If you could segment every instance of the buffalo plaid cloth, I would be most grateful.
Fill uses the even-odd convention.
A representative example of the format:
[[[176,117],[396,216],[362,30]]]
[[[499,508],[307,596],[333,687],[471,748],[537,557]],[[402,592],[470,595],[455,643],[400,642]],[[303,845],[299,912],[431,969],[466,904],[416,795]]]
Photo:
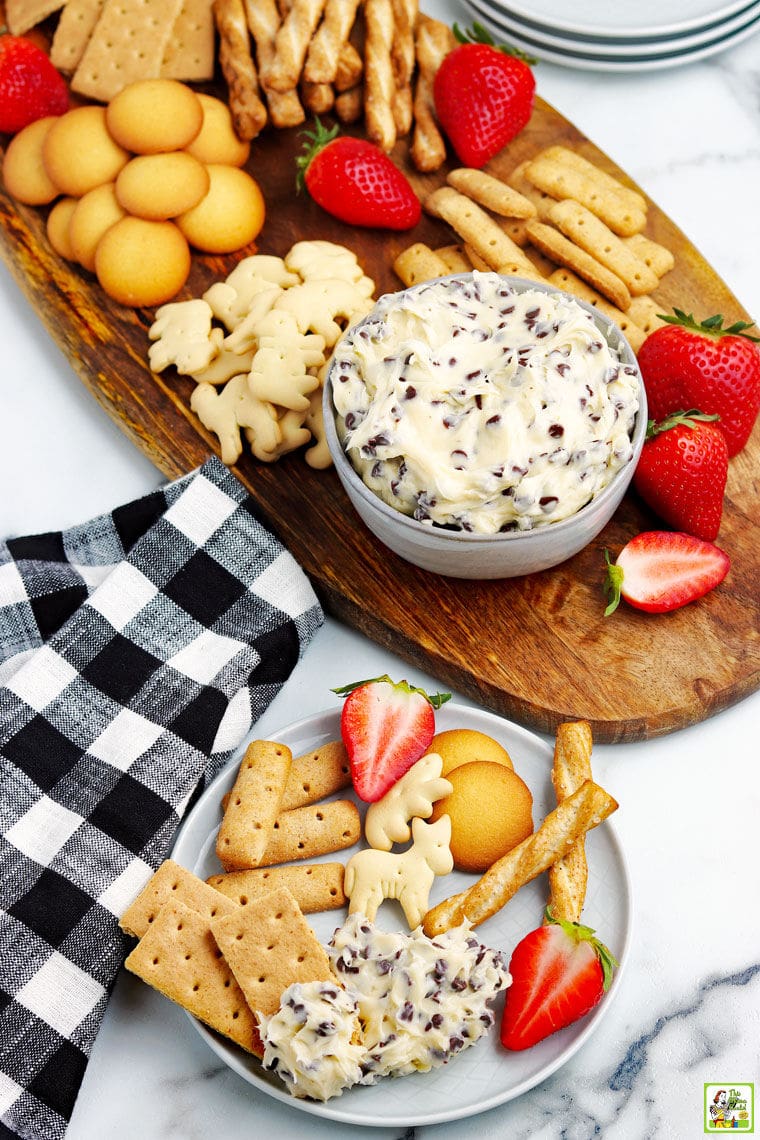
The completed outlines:
[[[0,546],[0,1136],[55,1138],[64,1136],[91,1049],[127,947],[117,919],[170,850],[175,829],[199,785],[220,769],[286,680],[323,618],[316,597],[300,567],[258,520],[250,496],[225,467],[214,458],[197,471],[140,500],[70,531],[14,539]]]

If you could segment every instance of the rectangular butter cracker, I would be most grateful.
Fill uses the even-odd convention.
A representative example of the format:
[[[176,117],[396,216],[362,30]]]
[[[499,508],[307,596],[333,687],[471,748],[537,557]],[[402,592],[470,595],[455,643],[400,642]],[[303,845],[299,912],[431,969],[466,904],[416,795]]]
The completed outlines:
[[[292,763],[292,754],[286,746],[272,741],[256,740],[249,744],[242,761],[224,813],[217,838],[216,853],[225,869],[244,869],[258,866],[269,844]]]
[[[253,869],[210,876],[206,881],[213,888],[241,906],[247,906],[250,902],[275,889],[284,886],[291,892],[303,913],[316,913],[341,907],[347,902],[344,890],[344,865],[339,862],[323,862],[310,864],[292,864]]]

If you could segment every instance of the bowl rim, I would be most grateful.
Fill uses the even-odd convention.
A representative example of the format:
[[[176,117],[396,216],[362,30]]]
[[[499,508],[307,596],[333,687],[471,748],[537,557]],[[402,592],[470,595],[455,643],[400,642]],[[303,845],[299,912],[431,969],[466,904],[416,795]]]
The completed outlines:
[[[353,489],[370,508],[378,511],[391,522],[416,534],[439,538],[446,543],[460,542],[472,545],[525,541],[540,535],[557,535],[572,529],[591,506],[597,508],[618,494],[620,481],[630,472],[631,478],[644,443],[648,420],[648,411],[645,386],[635,353],[620,327],[608,316],[589,303],[556,286],[527,278],[490,271],[474,270],[468,273],[451,274],[421,282],[393,293],[382,294],[373,305],[373,309],[346,331],[353,333],[373,317],[377,306],[387,299],[416,292],[433,284],[491,274],[522,287],[519,291],[525,292],[532,288],[550,295],[559,295],[574,302],[589,313],[609,344],[609,332],[614,332],[620,343],[617,349],[625,355],[621,362],[635,368],[639,390],[639,405],[631,434],[632,454],[630,460],[616,472],[609,483],[570,517],[524,531],[515,530],[484,533],[452,529],[425,523],[392,507],[369,488],[355,469],[339,438],[335,421],[337,413],[332,400],[332,374],[336,364],[332,357],[323,385],[323,415],[328,446],[339,477],[347,479]]]

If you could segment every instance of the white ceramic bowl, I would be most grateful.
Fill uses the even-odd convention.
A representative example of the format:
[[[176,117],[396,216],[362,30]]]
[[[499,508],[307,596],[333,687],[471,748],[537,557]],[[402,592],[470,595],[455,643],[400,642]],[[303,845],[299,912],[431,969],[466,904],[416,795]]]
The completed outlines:
[[[552,567],[573,556],[590,543],[609,521],[618,507],[630,483],[644,443],[647,420],[646,394],[635,355],[618,326],[594,307],[571,296],[571,299],[590,312],[596,325],[609,344],[618,352],[622,364],[635,369],[638,379],[639,406],[632,435],[632,458],[595,497],[571,517],[526,531],[510,531],[494,534],[482,534],[448,529],[421,522],[392,508],[367,487],[352,465],[338,436],[330,371],[325,381],[323,409],[327,441],[338,476],[356,511],[373,534],[390,549],[407,561],[423,569],[451,577],[474,579],[493,579],[520,576]],[[505,280],[518,292],[531,289],[570,297],[551,286],[522,278],[506,276]]]

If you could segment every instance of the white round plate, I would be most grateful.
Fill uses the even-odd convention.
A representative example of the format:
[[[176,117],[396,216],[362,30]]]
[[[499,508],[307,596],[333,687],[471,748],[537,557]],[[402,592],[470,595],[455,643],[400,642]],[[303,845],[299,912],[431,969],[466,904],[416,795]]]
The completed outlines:
[[[192,1023],[213,1051],[247,1082],[276,1099],[306,1113],[355,1125],[412,1127],[462,1118],[509,1101],[540,1083],[572,1057],[590,1037],[609,1010],[619,988],[629,952],[632,922],[631,886],[626,860],[609,820],[586,835],[590,882],[582,920],[596,930],[620,963],[611,987],[593,1013],[528,1050],[512,1053],[503,1050],[497,1036],[503,998],[496,1002],[497,1024],[487,1037],[438,1070],[351,1089],[324,1103],[294,1099],[275,1076],[265,1071],[260,1062],[191,1018]],[[536,735],[488,712],[447,704],[435,714],[437,730],[458,727],[476,729],[498,739],[509,751],[516,771],[524,778],[534,795],[534,820],[536,824],[556,805],[550,780],[552,749]],[[203,878],[220,870],[214,851],[222,795],[232,787],[239,762],[234,760],[212,783],[189,814],[180,831],[171,857]],[[547,899],[545,874],[523,887],[504,909],[476,930],[482,942],[505,952],[507,961],[520,938],[540,924]],[[298,755],[339,736],[339,709],[309,717],[271,736]],[[437,880],[431,895],[431,905],[475,882],[475,876],[456,872]],[[308,916],[317,935],[326,942],[345,918],[344,909]],[[377,922],[387,929],[405,929],[403,914],[395,902],[386,901],[379,910]],[[351,849],[337,857],[346,859],[353,853]]]
[[[464,0],[467,7],[483,22],[490,25],[497,35],[507,34],[511,44],[545,61],[572,68],[604,72],[649,71],[683,65],[703,59],[732,47],[760,31],[760,16],[756,12],[748,22],[732,33],[720,36],[694,48],[657,55],[645,53],[614,58],[594,52],[576,52],[564,43],[559,49],[545,46],[532,37],[514,31],[502,24],[501,15],[488,5],[486,0]]]
[[[601,41],[573,39],[525,24],[505,10],[498,0],[475,0],[473,6],[511,35],[525,37],[531,44],[557,50],[564,55],[568,53],[580,56],[590,55],[595,59],[627,62],[632,59],[653,59],[661,55],[667,56],[696,49],[737,31],[741,31],[760,17],[760,0],[754,0],[734,16],[717,24],[674,38],[636,42],[626,41]]]
[[[512,15],[528,23],[571,34],[597,38],[602,37],[620,39],[641,37],[650,39],[673,35],[712,24],[731,17],[747,4],[747,0],[669,0],[639,0],[634,4],[627,3],[617,4],[604,0],[587,0],[583,6],[583,20],[574,19],[575,6],[569,8],[564,0],[509,0],[508,4],[502,0],[501,7]]]

